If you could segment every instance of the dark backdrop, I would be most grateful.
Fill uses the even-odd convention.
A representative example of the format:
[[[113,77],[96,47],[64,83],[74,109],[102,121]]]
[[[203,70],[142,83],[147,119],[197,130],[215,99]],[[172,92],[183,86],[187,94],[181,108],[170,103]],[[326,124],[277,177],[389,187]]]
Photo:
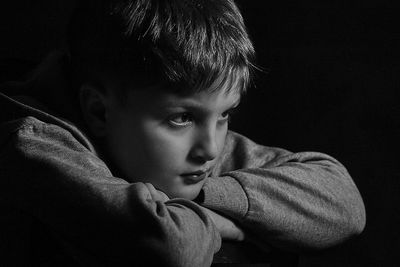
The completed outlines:
[[[363,196],[367,211],[367,227],[361,236],[341,246],[314,254],[301,256],[300,266],[394,266],[399,240],[400,168],[398,162],[398,148],[395,144],[400,132],[399,78],[400,68],[400,31],[397,26],[399,10],[392,5],[361,2],[344,6],[308,1],[295,5],[274,4],[263,1],[252,1],[238,0],[257,51],[258,57],[257,65],[265,71],[257,73],[255,85],[249,91],[242,104],[241,110],[233,119],[232,128],[263,144],[282,147],[293,151],[310,150],[325,152],[334,156],[347,166]],[[22,62],[26,65],[39,61],[46,53],[62,43],[64,29],[74,1],[23,1],[2,5],[0,19],[0,79],[19,75],[8,63]]]

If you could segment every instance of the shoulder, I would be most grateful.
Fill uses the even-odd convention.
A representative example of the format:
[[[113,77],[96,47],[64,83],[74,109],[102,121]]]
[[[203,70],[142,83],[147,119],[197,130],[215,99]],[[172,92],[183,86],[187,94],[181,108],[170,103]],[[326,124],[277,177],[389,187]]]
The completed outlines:
[[[251,167],[263,165],[274,165],[278,160],[278,159],[290,154],[292,152],[280,148],[262,145],[258,144],[245,136],[238,133],[232,131],[228,131],[226,138],[224,147],[223,151],[220,156],[220,159],[217,165],[223,171],[231,170],[236,169],[247,167]]]
[[[31,151],[39,151],[43,153],[49,152],[55,149],[65,150],[72,150],[78,152],[96,153],[91,147],[86,144],[90,141],[82,142],[77,136],[83,135],[76,130],[75,131],[57,124],[46,122],[33,116],[28,116],[5,122],[0,125],[0,147],[2,154],[10,150],[19,151],[25,154]]]
[[[237,133],[233,131],[228,131],[225,143],[224,152],[230,154],[232,153],[240,155],[244,155],[261,156],[261,155],[271,157],[279,157],[284,156],[293,153],[285,149],[272,146],[268,146],[263,144],[259,144],[255,142],[247,137],[241,134]]]
[[[293,152],[279,147],[261,145],[240,134],[230,131],[229,132],[226,139],[224,151],[222,156],[226,160],[240,161],[244,164],[253,166],[261,164],[265,166],[272,167],[280,165],[283,163],[292,162],[327,162],[341,165],[336,159],[324,153],[312,151]]]
[[[0,131],[4,137],[0,141],[0,163],[2,169],[12,171],[22,171],[26,174],[26,170],[18,170],[18,168],[23,168],[40,173],[52,171],[56,171],[60,175],[65,175],[73,173],[78,177],[84,172],[106,176],[111,176],[110,170],[106,164],[95,151],[90,149],[76,137],[76,133],[72,132],[68,129],[56,124],[48,123],[31,116],[28,116],[14,121],[10,121],[0,125]],[[5,135],[3,129],[8,126],[8,135]]]

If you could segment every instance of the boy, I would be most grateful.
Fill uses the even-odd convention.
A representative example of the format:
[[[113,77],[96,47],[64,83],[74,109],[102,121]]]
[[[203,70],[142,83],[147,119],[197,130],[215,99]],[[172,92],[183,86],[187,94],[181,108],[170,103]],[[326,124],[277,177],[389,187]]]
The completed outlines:
[[[45,261],[64,263],[69,256],[72,264],[91,265],[111,265],[209,266],[223,239],[240,240],[246,239],[263,247],[273,246],[293,250],[327,248],[361,232],[365,224],[364,206],[358,191],[346,170],[338,161],[324,154],[311,152],[292,153],[282,149],[260,146],[238,134],[227,131],[229,114],[239,103],[241,95],[249,84],[254,52],[239,11],[232,0],[200,0],[196,1],[158,0],[137,0],[105,1],[85,1],[75,12],[69,30],[69,56],[53,55],[39,68],[31,81],[25,84],[11,84],[3,88],[0,100],[2,109],[0,134],[1,202],[8,217],[26,223],[19,228],[45,232],[50,240],[50,247],[60,243],[62,253],[56,257],[46,256]],[[40,264],[46,251],[28,247],[29,254]],[[29,241],[36,246],[40,241],[31,236]]]

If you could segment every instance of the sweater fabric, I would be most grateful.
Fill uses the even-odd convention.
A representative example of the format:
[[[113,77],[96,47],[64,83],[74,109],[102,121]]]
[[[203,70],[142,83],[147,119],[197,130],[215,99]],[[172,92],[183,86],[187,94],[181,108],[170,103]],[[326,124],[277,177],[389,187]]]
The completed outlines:
[[[40,67],[35,79],[25,83],[10,83],[0,88],[0,156],[0,206],[2,210],[1,235],[6,240],[0,248],[3,253],[16,263],[26,263],[34,258],[42,264],[50,259],[36,256],[49,254],[36,244],[47,243],[44,250],[61,248],[64,253],[60,256],[54,251],[51,265],[58,261],[58,265],[66,265],[66,257],[70,259],[69,265],[96,266],[120,265],[151,266],[210,266],[214,255],[221,247],[221,237],[211,219],[199,206],[214,210],[232,219],[243,228],[249,241],[265,248],[271,246],[294,251],[326,248],[340,243],[362,232],[366,220],[364,204],[358,190],[344,166],[335,159],[325,154],[314,152],[293,153],[283,149],[258,145],[242,135],[229,131],[223,151],[211,175],[204,184],[201,201],[197,203],[184,199],[172,199],[164,203],[153,200],[145,184],[128,182],[121,177],[115,177],[102,159],[93,143],[85,134],[86,130],[68,97],[68,83],[64,80],[59,56],[52,56]]]

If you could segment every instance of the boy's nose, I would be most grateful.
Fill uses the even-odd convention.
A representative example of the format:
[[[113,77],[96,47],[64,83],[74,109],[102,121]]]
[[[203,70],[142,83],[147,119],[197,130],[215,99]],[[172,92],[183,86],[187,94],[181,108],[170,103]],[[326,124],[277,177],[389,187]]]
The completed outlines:
[[[215,127],[209,127],[207,128],[202,130],[197,133],[195,143],[191,152],[191,156],[194,160],[201,161],[201,164],[202,163],[213,160],[214,159],[218,156],[218,152],[217,135]]]

